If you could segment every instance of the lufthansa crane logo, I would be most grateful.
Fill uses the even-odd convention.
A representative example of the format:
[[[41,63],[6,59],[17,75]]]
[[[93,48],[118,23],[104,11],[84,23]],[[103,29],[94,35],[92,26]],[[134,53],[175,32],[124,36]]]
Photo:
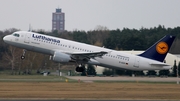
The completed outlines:
[[[156,45],[156,49],[159,54],[163,54],[167,53],[168,49],[168,46],[166,42],[160,42]]]

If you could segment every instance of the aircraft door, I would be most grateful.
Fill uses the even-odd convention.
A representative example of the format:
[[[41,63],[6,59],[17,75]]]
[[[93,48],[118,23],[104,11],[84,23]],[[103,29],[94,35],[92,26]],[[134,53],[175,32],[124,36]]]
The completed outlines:
[[[28,43],[29,45],[30,39],[31,34],[30,33],[26,33],[24,41],[24,43]]]
[[[134,67],[139,68],[139,64],[140,58],[136,56],[135,58]]]

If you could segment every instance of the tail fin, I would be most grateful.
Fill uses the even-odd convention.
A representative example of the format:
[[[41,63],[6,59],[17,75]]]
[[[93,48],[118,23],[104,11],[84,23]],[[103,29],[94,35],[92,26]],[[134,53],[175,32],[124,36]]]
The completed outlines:
[[[176,37],[171,35],[167,35],[165,36],[149,48],[143,53],[138,56],[140,56],[151,59],[156,60],[162,62],[163,62],[172,44],[175,38]]]

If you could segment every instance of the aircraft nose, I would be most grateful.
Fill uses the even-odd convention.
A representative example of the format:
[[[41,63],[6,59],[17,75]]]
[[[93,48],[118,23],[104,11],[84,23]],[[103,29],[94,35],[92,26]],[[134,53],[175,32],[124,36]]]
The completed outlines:
[[[4,36],[3,39],[3,41],[6,41],[7,40],[7,36]]]
[[[4,36],[3,39],[4,42],[7,42],[9,38],[8,39],[8,35],[6,36]]]

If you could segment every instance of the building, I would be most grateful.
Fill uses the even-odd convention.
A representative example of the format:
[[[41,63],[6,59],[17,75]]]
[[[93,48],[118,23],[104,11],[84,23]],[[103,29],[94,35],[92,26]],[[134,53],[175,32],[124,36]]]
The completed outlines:
[[[65,13],[61,12],[61,10],[62,9],[58,8],[57,7],[56,12],[52,13],[52,31],[58,30],[56,31],[61,32],[65,30]]]

